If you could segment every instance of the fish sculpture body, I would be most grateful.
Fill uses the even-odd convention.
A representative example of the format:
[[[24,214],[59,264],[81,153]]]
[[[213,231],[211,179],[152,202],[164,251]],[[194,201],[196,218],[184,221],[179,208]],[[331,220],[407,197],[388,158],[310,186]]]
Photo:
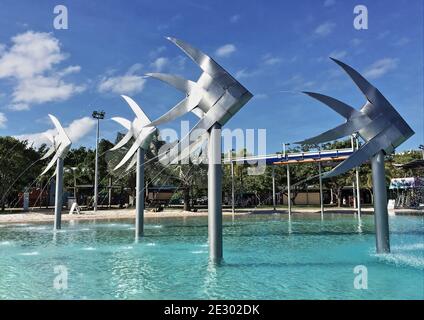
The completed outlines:
[[[55,127],[57,131],[56,135],[45,134],[50,141],[52,145],[46,153],[40,160],[43,160],[48,158],[54,154],[53,158],[51,160],[41,174],[42,176],[49,171],[53,166],[59,158],[64,159],[71,147],[72,143],[59,121],[54,115],[48,114]]]
[[[311,92],[304,92],[308,95],[325,104],[345,118],[346,122],[317,136],[297,143],[300,144],[317,144],[339,139],[356,133],[365,141],[364,145],[347,159],[332,170],[323,175],[324,178],[334,177],[360,165],[382,150],[387,154],[393,153],[391,152],[415,133],[386,98],[358,72],[351,67],[344,63],[335,59],[331,59],[335,62],[348,74],[366,98],[367,100],[360,110],[355,109],[343,102],[328,96]]]
[[[187,136],[182,138],[176,147],[188,145],[186,148],[179,152],[180,158],[189,155],[196,147],[201,146],[207,138],[207,131],[211,129],[213,125],[217,123],[223,126],[254,96],[223,68],[210,57],[204,53],[185,42],[174,38],[166,38],[177,46],[191,58],[203,71],[196,83],[192,81],[170,74],[156,73],[149,73],[146,75],[155,78],[167,83],[185,94],[185,98],[169,111],[148,125],[151,126],[157,126],[161,124],[169,122],[187,113],[192,112],[201,120],[192,128]]]
[[[153,135],[157,131],[156,127],[148,126],[151,122],[147,116],[133,99],[122,94],[122,97],[128,104],[135,114],[136,116],[132,122],[131,121],[121,117],[113,117],[112,119],[128,130],[126,134],[111,150],[111,151],[119,149],[125,145],[133,138],[134,142],[126,154],[114,169],[115,171],[121,167],[131,159],[129,164],[126,169],[127,171],[135,165],[136,161],[136,157],[135,153],[139,147],[145,150],[149,148]]]

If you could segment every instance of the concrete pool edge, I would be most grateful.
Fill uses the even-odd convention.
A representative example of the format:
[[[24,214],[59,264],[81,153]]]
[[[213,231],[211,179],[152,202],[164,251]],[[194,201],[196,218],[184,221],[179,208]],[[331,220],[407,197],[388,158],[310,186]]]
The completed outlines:
[[[63,221],[82,220],[104,220],[131,219],[135,217],[135,209],[104,210],[100,210],[95,213],[91,211],[87,211],[79,215],[73,214],[74,215],[63,214]],[[53,212],[47,211],[32,211],[34,212],[0,214],[0,224],[42,222],[54,222],[54,217]],[[180,218],[203,217],[207,217],[208,213],[207,210],[200,210],[196,212],[169,209],[159,212],[145,211],[145,217],[158,219],[165,218]],[[282,208],[275,210],[267,208],[245,208],[236,210],[235,216],[255,215],[266,214],[287,214],[287,210]],[[292,212],[296,215],[320,215],[320,208],[294,208]],[[329,208],[325,211],[325,215],[340,214],[353,215],[356,209],[348,208]],[[395,210],[396,215],[424,216],[424,210],[404,209]],[[363,209],[363,214],[368,215],[373,215],[373,208]],[[232,215],[231,210],[223,210],[223,215],[227,217]]]

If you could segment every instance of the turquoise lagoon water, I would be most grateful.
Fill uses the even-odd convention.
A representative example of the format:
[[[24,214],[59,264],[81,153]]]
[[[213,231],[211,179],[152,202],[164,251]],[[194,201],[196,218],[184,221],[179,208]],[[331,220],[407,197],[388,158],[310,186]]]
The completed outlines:
[[[55,234],[50,224],[0,225],[0,299],[6,299],[424,299],[424,225],[422,217],[399,216],[390,218],[392,253],[385,255],[375,255],[373,216],[364,216],[360,225],[353,215],[327,215],[323,221],[316,217],[295,216],[289,221],[286,215],[251,215],[224,220],[224,262],[218,266],[208,263],[207,230],[207,218],[165,219],[151,219],[147,221],[144,239],[135,243],[133,221],[91,221],[63,223],[63,229]],[[354,268],[358,265],[365,265],[368,271],[368,290],[354,289]],[[68,274],[67,290],[54,289],[55,266],[66,266]]]

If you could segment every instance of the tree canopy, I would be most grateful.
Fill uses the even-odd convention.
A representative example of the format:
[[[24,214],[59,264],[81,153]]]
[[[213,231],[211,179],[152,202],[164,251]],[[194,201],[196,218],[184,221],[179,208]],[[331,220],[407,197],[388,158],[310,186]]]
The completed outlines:
[[[35,148],[27,142],[18,140],[12,137],[0,137],[0,201],[3,211],[6,206],[13,206],[17,199],[19,193],[28,188],[36,186],[41,187],[47,184],[53,173],[49,172],[44,178],[39,176],[48,160],[39,160],[47,150],[45,145]],[[146,170],[145,177],[147,186],[176,186],[174,198],[184,199],[185,209],[190,210],[190,204],[195,200],[207,196],[207,164],[194,163],[165,166],[159,162],[157,158],[160,148],[165,144],[156,132],[150,148],[146,153]],[[106,194],[110,182],[133,194],[135,187],[135,167],[129,170],[124,166],[115,172],[113,169],[128,150],[128,146],[115,151],[110,151],[114,143],[103,138],[99,144],[99,174],[100,192]],[[64,178],[65,190],[73,190],[75,185],[93,186],[94,175],[95,150],[81,146],[70,150],[64,162],[65,172]],[[238,204],[242,204],[243,194],[252,194],[257,198],[259,203],[269,202],[272,198],[272,166],[267,166],[262,174],[256,175],[249,175],[247,164],[234,164],[236,197]],[[318,179],[307,179],[318,175],[318,165],[314,163],[304,163],[291,167],[292,199],[296,197],[297,193],[309,186],[318,188]],[[414,174],[410,170],[394,167],[394,163],[406,163],[415,159],[421,159],[423,154],[419,151],[410,151],[387,156],[386,167],[387,178],[405,177]],[[340,203],[340,195],[342,187],[353,184],[354,179],[354,169],[344,174],[324,181],[325,188],[331,189]],[[286,185],[287,172],[285,166],[274,166],[277,191],[283,194],[287,194]],[[360,167],[360,185],[371,190],[372,184],[370,164],[366,163]],[[231,193],[231,174],[229,165],[223,165],[223,191],[228,197]],[[344,140],[320,145],[321,149],[337,149],[350,147],[350,140]],[[289,148],[287,152],[307,151],[317,146],[301,146]],[[246,155],[246,150],[240,150],[232,155],[241,156]],[[122,138],[122,134],[118,134],[115,143]],[[329,166],[322,170],[332,170]]]

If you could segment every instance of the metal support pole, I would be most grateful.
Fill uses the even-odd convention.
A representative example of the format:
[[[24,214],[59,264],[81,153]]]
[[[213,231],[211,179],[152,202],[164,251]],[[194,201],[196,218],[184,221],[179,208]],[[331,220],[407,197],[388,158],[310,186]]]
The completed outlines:
[[[320,205],[321,219],[325,218],[324,217],[324,209],[323,194],[323,190],[322,175],[322,167],[321,162],[318,163],[319,173],[319,182],[320,200]]]
[[[98,199],[98,156],[99,136],[99,127],[100,121],[101,120],[97,119],[96,142],[95,161],[95,169],[94,194],[94,198],[93,205],[94,211],[97,211]]]
[[[275,168],[273,164],[272,167],[272,191],[273,207],[274,212],[276,209],[276,194],[275,177]]]
[[[355,209],[357,208],[357,204],[356,200],[357,202],[356,195],[356,188],[355,181],[352,182],[352,187],[353,203],[353,208]]]
[[[355,185],[355,181],[353,181],[352,184],[352,192],[353,204],[353,208],[357,209],[356,189]],[[351,144],[352,152],[356,151],[355,150],[355,134],[352,134],[351,137]]]
[[[235,211],[235,191],[234,174],[234,164],[232,160],[232,149],[230,155],[231,173],[231,186],[232,208],[232,213],[234,219]]]
[[[63,183],[63,167],[64,161],[61,157],[57,159],[56,170],[56,175],[55,196],[55,212],[54,229],[57,230],[61,229],[61,219],[62,205]]]
[[[358,218],[361,218],[361,205],[360,188],[360,182],[359,171],[359,167],[357,167],[356,170],[356,192],[357,206]]]
[[[144,153],[144,149],[138,147],[137,154],[137,159],[136,182],[136,211],[135,232],[136,238],[143,236],[144,232]]]
[[[389,228],[387,202],[387,193],[385,176],[384,157],[384,152],[382,150],[372,157],[371,162],[373,183],[374,199],[374,215],[376,238],[376,247],[377,253],[389,253],[390,250]]]
[[[215,123],[211,128],[209,132],[208,167],[208,226],[209,248],[209,257],[212,262],[221,262],[223,255],[222,232],[222,184],[221,151],[221,126],[219,123]]]
[[[357,195],[357,205],[358,219],[362,218],[361,217],[361,203],[360,186],[359,167],[356,167],[356,185],[357,191],[356,189]],[[356,148],[358,151],[359,147],[359,144],[358,137],[356,137]]]
[[[290,175],[290,168],[288,163],[287,165],[287,193],[288,191],[287,197],[288,207],[288,211],[289,217],[291,214],[291,192]]]

